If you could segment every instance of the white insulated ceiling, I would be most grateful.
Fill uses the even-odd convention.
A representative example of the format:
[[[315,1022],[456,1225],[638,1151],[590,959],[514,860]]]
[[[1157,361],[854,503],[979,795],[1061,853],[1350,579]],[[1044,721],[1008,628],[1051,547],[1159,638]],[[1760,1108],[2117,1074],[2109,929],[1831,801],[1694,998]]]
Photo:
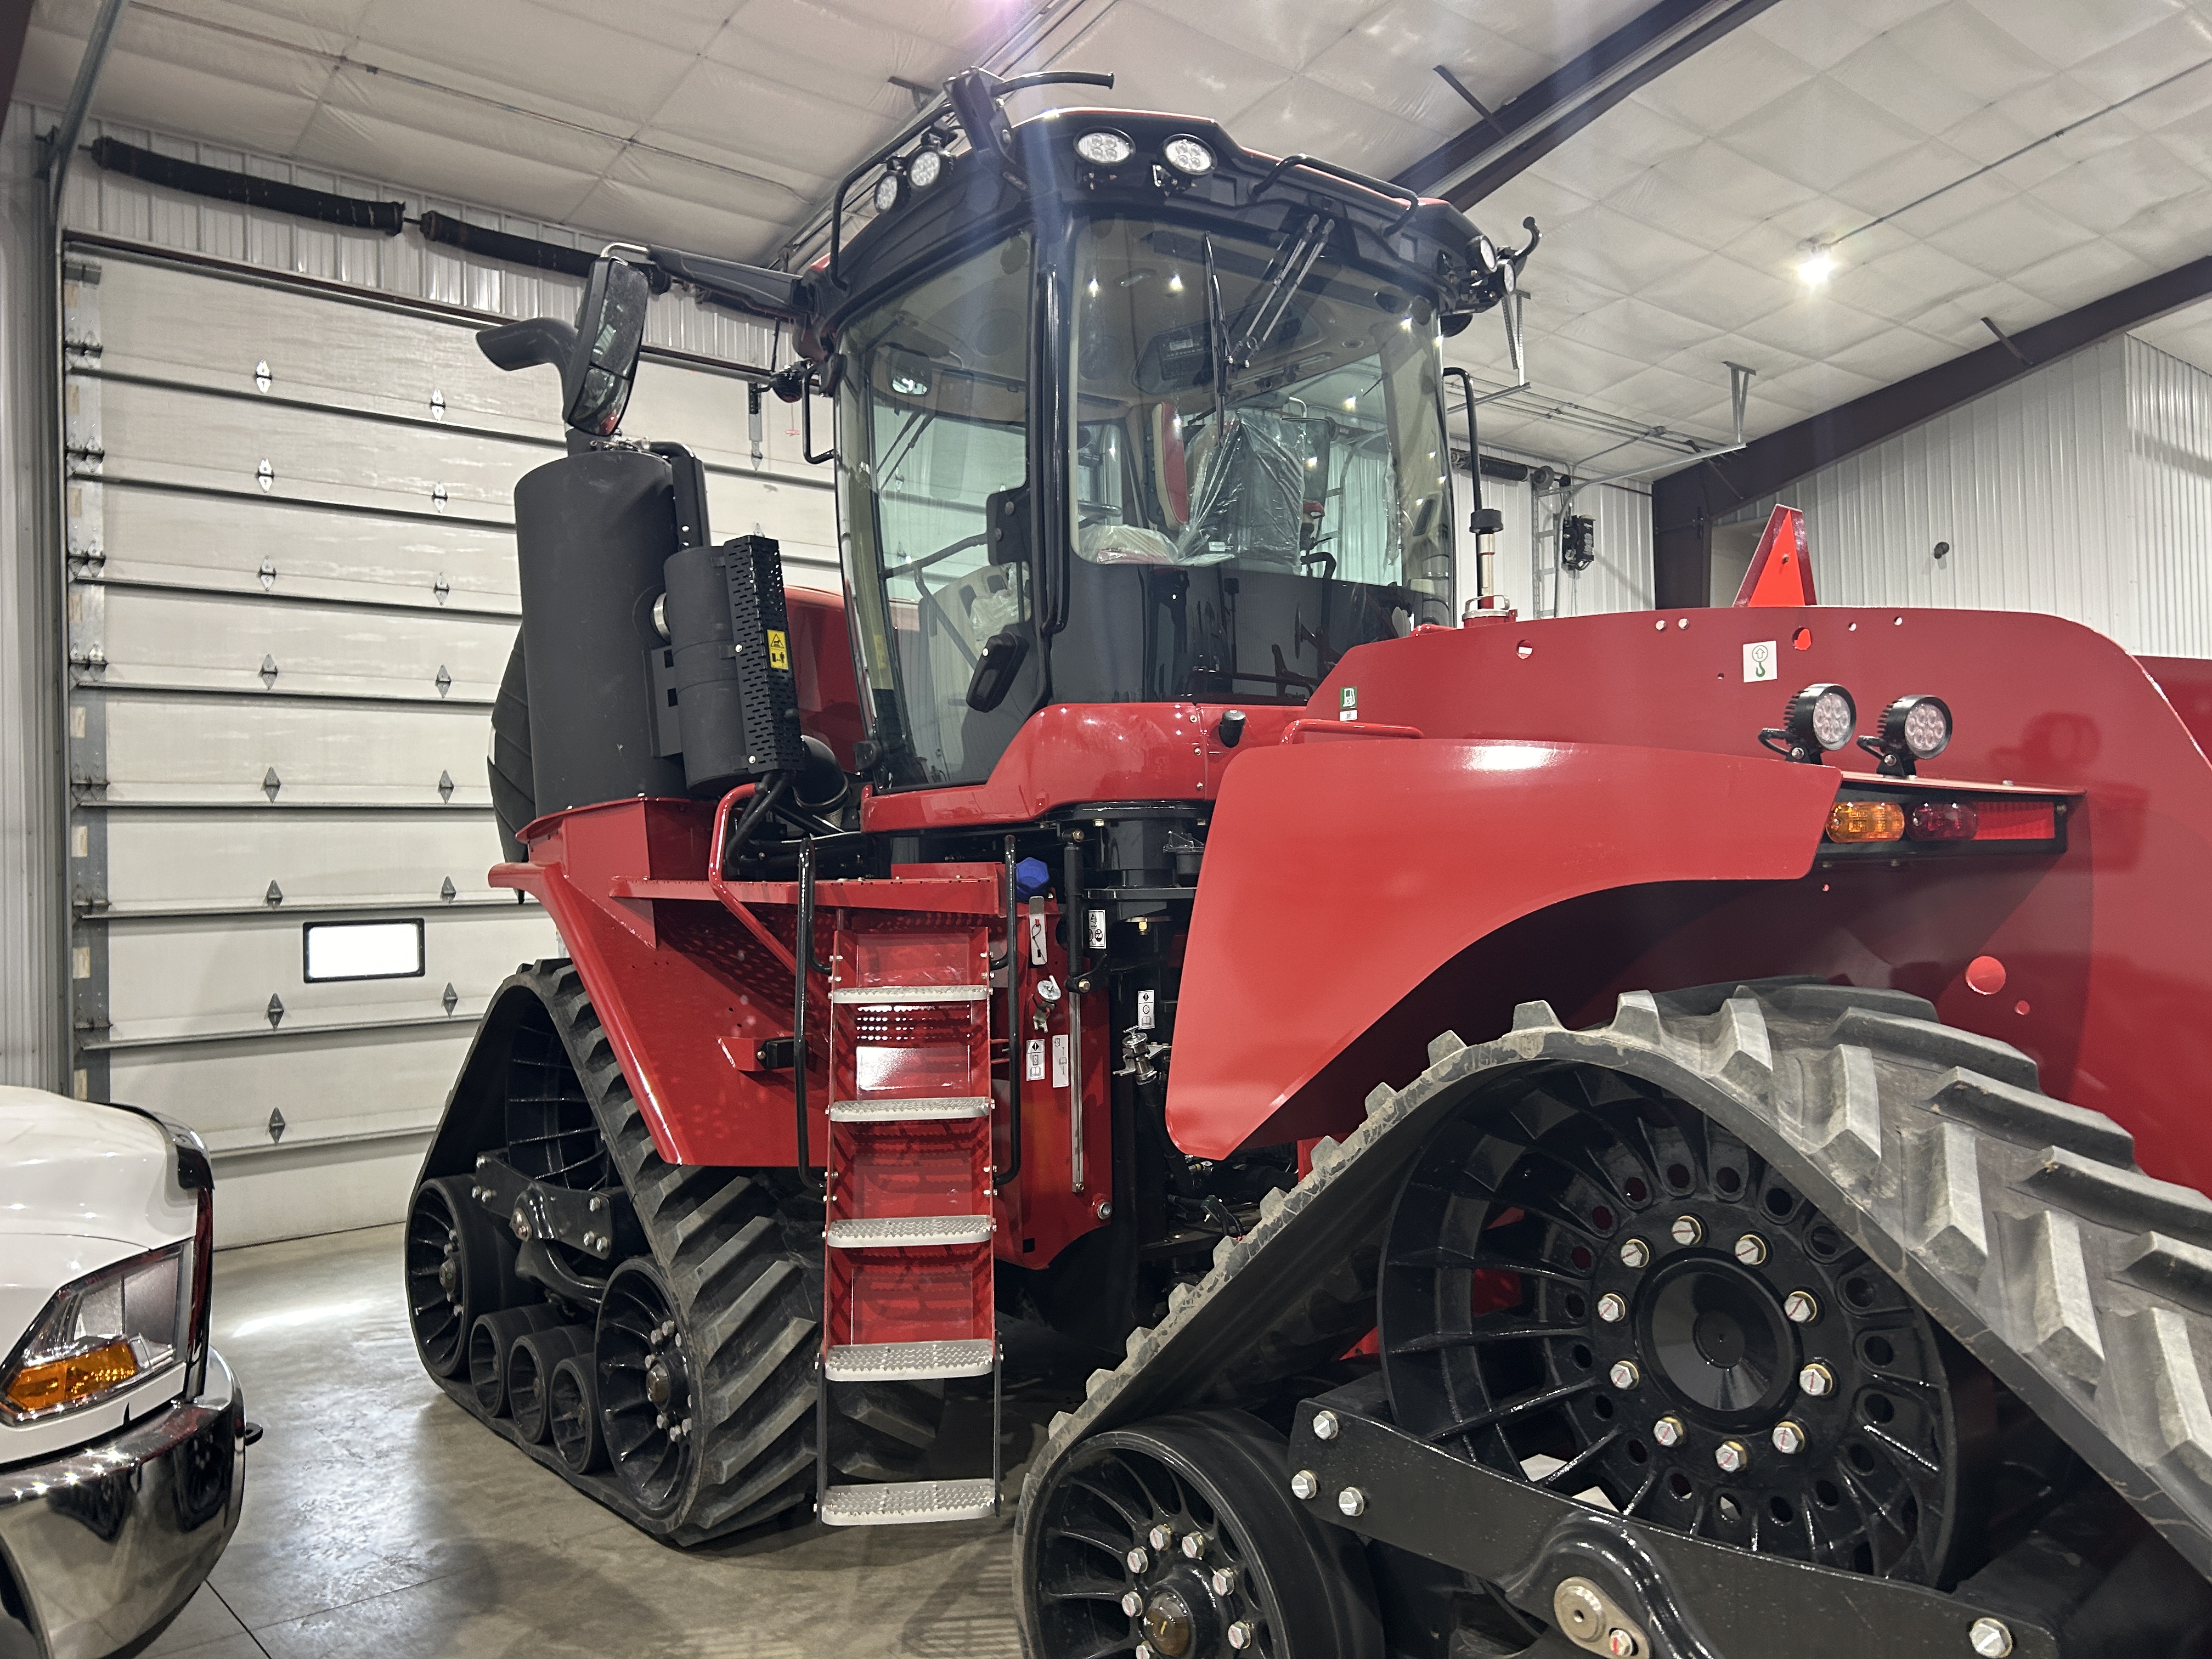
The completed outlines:
[[[1617,442],[1559,405],[1598,411],[1609,425],[1723,435],[1729,359],[1757,368],[1747,428],[1756,436],[1990,342],[1984,315],[2012,333],[2212,250],[2212,67],[2108,112],[2109,106],[2212,57],[2212,0],[1784,0],[1620,103],[1473,210],[1504,241],[1533,213],[1547,237],[1527,276],[1534,394],[1487,410],[1485,441],[1569,462]],[[133,0],[104,76],[94,114],[605,233],[763,260],[809,222],[836,179],[914,112],[910,93],[969,64],[1112,70],[1115,91],[1059,98],[1207,113],[1254,149],[1310,151],[1381,175],[1397,172],[1474,118],[1431,68],[1445,63],[1494,109],[1638,13],[1646,0]],[[97,0],[38,0],[17,94],[52,106],[65,96]],[[1801,243],[1835,238],[1951,185],[1935,199],[1841,243],[1835,277],[1813,290],[1795,276]],[[2212,307],[2138,331],[2212,369]],[[1496,323],[1485,318],[1449,349],[1480,376],[1504,378]],[[1960,185],[2011,151],[2076,123],[2074,131]],[[1631,447],[1601,466],[1665,456]]]

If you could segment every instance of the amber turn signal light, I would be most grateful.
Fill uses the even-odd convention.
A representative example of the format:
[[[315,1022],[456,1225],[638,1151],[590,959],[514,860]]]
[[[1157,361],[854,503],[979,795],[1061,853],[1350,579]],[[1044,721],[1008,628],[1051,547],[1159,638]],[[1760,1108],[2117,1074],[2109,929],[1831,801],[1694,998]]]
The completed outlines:
[[[26,1415],[70,1405],[116,1387],[137,1375],[139,1368],[131,1341],[124,1337],[82,1352],[24,1364],[9,1382],[6,1396],[9,1405]]]
[[[1882,800],[1846,800],[1836,802],[1832,811],[1826,834],[1828,841],[1841,843],[1856,843],[1898,841],[1903,838],[1905,828],[1905,812],[1896,802]]]

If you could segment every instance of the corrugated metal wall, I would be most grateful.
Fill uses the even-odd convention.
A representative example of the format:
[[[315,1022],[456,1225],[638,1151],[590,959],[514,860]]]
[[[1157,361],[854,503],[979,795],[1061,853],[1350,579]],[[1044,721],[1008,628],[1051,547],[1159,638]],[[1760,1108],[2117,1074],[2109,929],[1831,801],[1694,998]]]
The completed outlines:
[[[2136,563],[2131,586],[2132,634],[2122,637],[2135,650],[2154,654],[2212,657],[2212,374],[2130,337],[2125,345]]]
[[[1729,522],[1762,521],[1778,500],[1803,507],[1820,598],[1830,603],[2033,610],[2067,617],[2103,631],[2135,653],[2212,656],[2212,376],[2127,337],[2063,359],[1731,514]]]
[[[1497,546],[1497,581],[1505,602],[1525,616],[1561,614],[1568,617],[1650,608],[1654,588],[1649,495],[1636,488],[1607,485],[1584,490],[1575,499],[1573,511],[1595,520],[1595,561],[1581,574],[1559,575],[1555,568],[1559,495],[1537,495],[1530,482],[1484,479],[1484,504],[1500,509],[1504,523]],[[1454,478],[1460,547],[1459,589],[1462,605],[1477,592],[1474,539],[1465,530],[1471,498],[1466,477]],[[1559,464],[1487,449],[1486,454],[1535,467]]]
[[[29,112],[10,107],[0,135],[0,429],[7,434],[5,465],[0,465],[0,1083],[60,1089],[68,1073],[64,961],[65,890],[62,859],[61,557],[56,544],[53,359],[51,251],[46,244],[42,184],[30,176],[39,160]]]

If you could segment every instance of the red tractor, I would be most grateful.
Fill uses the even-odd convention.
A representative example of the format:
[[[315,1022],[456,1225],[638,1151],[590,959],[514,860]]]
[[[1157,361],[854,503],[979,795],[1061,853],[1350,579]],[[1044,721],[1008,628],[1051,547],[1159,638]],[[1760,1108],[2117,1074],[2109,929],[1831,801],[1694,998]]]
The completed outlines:
[[[997,1411],[1006,1333],[1045,1328],[1094,1370],[1030,1462],[1016,1525],[1021,1626],[1035,1659],[1370,1659],[1589,1651],[1628,1659],[1885,1653],[1928,1659],[2200,1652],[2212,1627],[2212,1139],[2203,1114],[2212,967],[2208,679],[2041,616],[1814,608],[1798,521],[1781,513],[1737,609],[1532,621],[1454,595],[1455,519],[1439,341],[1512,299],[1519,265],[1450,208],[1310,157],[1255,155],[1205,119],[1072,109],[1010,125],[1006,82],[974,70],[840,191],[872,190],[875,216],[803,275],[651,250],[666,275],[787,328],[799,356],[778,389],[835,399],[844,599],[786,589],[772,542],[711,539],[700,465],[680,447],[617,436],[647,293],[635,264],[601,261],[579,321],[489,331],[494,361],[559,366],[572,449],[517,488],[524,628],[496,721],[493,775],[514,860],[493,873],[546,907],[568,956],[520,969],[494,999],[426,1164],[407,1233],[406,1279],[424,1364],[464,1407],[646,1530],[682,1544],[811,1510],[834,1525],[960,1520],[997,1511],[998,1468],[950,1469],[933,1446],[947,1402]]]

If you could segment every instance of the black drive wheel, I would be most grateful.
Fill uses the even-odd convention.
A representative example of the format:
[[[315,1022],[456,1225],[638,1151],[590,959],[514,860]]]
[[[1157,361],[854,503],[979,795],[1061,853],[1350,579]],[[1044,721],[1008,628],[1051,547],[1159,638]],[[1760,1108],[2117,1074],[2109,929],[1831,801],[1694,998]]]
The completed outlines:
[[[522,1290],[514,1271],[514,1246],[472,1195],[470,1180],[461,1176],[442,1176],[422,1182],[410,1206],[404,1249],[404,1267],[411,1328],[422,1361],[435,1376],[453,1377],[467,1375],[469,1336],[478,1317],[521,1299]]]
[[[1363,1558],[1351,1534],[1315,1524],[1289,1497],[1284,1440],[1243,1412],[1218,1411],[1166,1417],[1091,1437],[1054,1470],[1038,1503],[1022,1582],[1041,1644],[1036,1659],[1085,1659],[1124,1652],[1159,1659],[1380,1659],[1383,1638]]]
[[[1988,1487],[1997,1409],[1991,1381],[1869,1257],[1739,1140],[1649,1085],[1590,1067],[1556,1067],[1466,1110],[1430,1139],[1402,1190],[1389,1229],[1380,1298],[1382,1359],[1399,1425],[1459,1455],[1613,1510],[1744,1548],[1931,1585],[1948,1584]]]
[[[662,1274],[649,1261],[639,1257],[626,1263],[611,1279],[599,1313],[594,1348],[595,1378],[604,1438],[616,1470],[634,1501],[651,1516],[666,1515],[677,1509],[688,1496],[696,1465],[691,1350],[679,1325]]]

